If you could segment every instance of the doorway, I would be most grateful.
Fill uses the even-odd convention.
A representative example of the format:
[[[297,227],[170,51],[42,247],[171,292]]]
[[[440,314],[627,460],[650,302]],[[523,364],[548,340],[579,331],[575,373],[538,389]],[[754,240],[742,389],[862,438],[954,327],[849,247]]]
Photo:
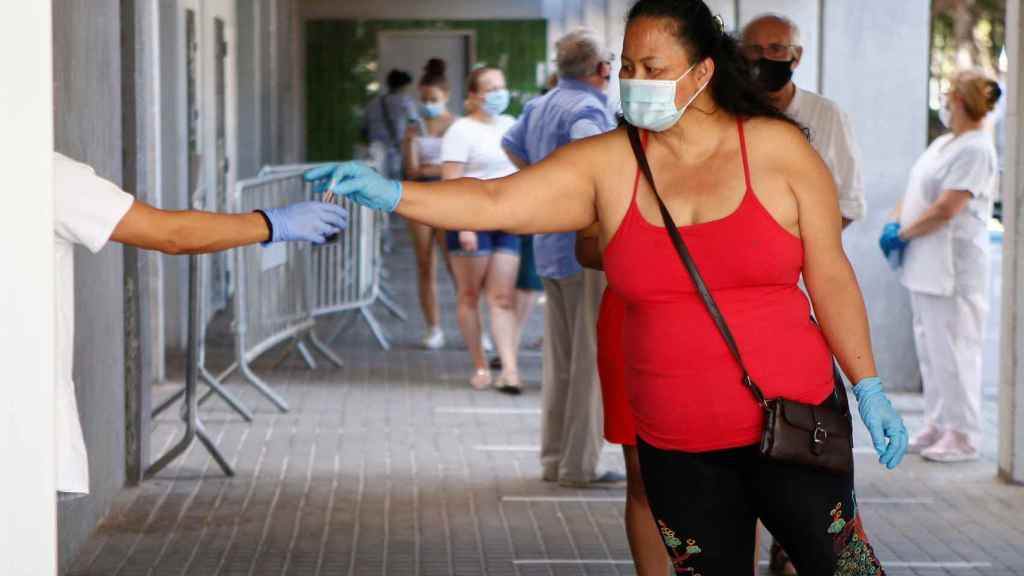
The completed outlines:
[[[405,71],[413,77],[414,83],[418,83],[427,62],[433,58],[441,58],[446,64],[446,72],[451,91],[449,108],[453,114],[462,115],[465,92],[465,80],[475,60],[475,33],[470,30],[451,30],[437,31],[415,30],[389,30],[377,32],[378,56],[377,78],[382,91],[386,90],[386,76],[393,69]]]

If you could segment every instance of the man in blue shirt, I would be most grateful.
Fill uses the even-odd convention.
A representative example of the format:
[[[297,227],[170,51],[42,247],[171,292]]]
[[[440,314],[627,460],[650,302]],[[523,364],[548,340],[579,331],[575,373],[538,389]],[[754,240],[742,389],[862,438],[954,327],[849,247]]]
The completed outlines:
[[[614,472],[599,474],[597,468],[603,443],[601,395],[596,368],[596,322],[604,281],[602,273],[584,270],[575,259],[575,233],[537,235],[534,242],[537,271],[543,280],[546,297],[543,369],[543,402],[541,459],[544,479],[577,488],[596,482],[621,481],[625,476]],[[559,82],[556,88],[527,104],[518,121],[503,138],[502,144],[512,161],[521,167],[539,162],[558,148],[576,140],[603,133],[615,128],[614,117],[607,108],[606,90],[611,72],[611,55],[594,32],[582,29],[567,34],[556,43]]]

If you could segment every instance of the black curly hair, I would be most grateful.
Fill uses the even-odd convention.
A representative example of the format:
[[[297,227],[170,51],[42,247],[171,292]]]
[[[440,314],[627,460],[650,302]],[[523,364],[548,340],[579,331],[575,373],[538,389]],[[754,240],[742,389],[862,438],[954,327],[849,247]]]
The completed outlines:
[[[641,18],[655,18],[670,20],[673,33],[690,55],[694,64],[709,57],[715,64],[715,71],[710,84],[710,94],[718,108],[734,116],[742,118],[766,117],[781,120],[796,126],[806,133],[805,129],[794,120],[774,106],[765,90],[755,81],[748,63],[740,52],[737,40],[725,31],[720,18],[714,16],[703,0],[638,0],[628,12],[627,25]]]

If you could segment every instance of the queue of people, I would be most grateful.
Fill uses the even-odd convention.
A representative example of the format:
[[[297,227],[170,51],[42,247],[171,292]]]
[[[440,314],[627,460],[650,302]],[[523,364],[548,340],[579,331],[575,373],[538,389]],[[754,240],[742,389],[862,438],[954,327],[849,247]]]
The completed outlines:
[[[780,455],[771,450],[769,412],[784,400],[789,409],[850,415],[838,370],[845,374],[881,465],[894,469],[909,449],[939,463],[977,459],[980,430],[980,348],[988,273],[987,233],[998,173],[992,141],[981,127],[1001,96],[998,84],[975,70],[958,74],[943,106],[949,133],[934,142],[914,167],[904,201],[879,240],[884,256],[898,263],[900,279],[912,294],[915,338],[926,396],[926,427],[912,438],[887,397],[873,359],[865,305],[840,239],[844,228],[865,216],[867,205],[852,124],[836,104],[792,82],[803,55],[798,26],[780,14],[757,17],[734,40],[701,0],[638,0],[629,11],[620,76],[623,120],[617,128],[605,96],[613,56],[591,31],[574,31],[557,42],[558,82],[548,93],[528,103],[518,121],[502,116],[509,98],[500,69],[480,68],[470,75],[466,119],[425,124],[422,138],[443,136],[439,174],[421,172],[419,155],[406,145],[406,182],[380,175],[360,163],[343,163],[334,170],[333,191],[368,207],[396,212],[418,225],[450,230],[446,244],[459,293],[459,321],[476,369],[470,380],[476,388],[492,383],[480,342],[479,292],[486,290],[502,367],[498,388],[520,388],[514,354],[517,343],[513,271],[524,258],[519,234],[537,234],[532,252],[546,295],[541,458],[543,479],[576,488],[621,478],[597,470],[602,440],[623,445],[627,474],[627,532],[638,574],[660,574],[668,564],[678,573],[746,573],[755,557],[755,524],[759,519],[775,537],[770,564],[776,574],[883,574],[858,512],[851,467],[828,468],[809,456]],[[826,430],[819,417],[803,450],[850,452],[849,437]],[[446,91],[428,94],[421,83],[421,98],[448,99]],[[424,304],[429,327],[438,325]]]

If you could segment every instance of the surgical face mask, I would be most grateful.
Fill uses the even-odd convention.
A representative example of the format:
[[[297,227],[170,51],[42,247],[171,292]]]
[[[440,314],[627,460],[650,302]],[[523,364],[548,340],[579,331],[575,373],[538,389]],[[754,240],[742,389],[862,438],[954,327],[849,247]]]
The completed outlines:
[[[506,89],[500,89],[491,91],[485,94],[482,109],[490,116],[495,117],[503,113],[508,107],[510,103],[510,92]]]
[[[755,79],[766,91],[772,93],[777,92],[783,88],[791,81],[794,71],[792,67],[794,60],[783,61],[771,60],[766,58],[762,58],[752,63]]]
[[[421,110],[424,116],[429,119],[436,118],[440,116],[444,113],[445,109],[444,103],[438,102],[431,102],[421,104]]]
[[[620,79],[620,89],[623,111],[626,121],[636,127],[657,132],[664,131],[676,124],[689,106],[707,86],[707,82],[680,108],[676,108],[675,102],[678,82],[688,75],[697,64],[694,64],[676,80],[654,80]]]

